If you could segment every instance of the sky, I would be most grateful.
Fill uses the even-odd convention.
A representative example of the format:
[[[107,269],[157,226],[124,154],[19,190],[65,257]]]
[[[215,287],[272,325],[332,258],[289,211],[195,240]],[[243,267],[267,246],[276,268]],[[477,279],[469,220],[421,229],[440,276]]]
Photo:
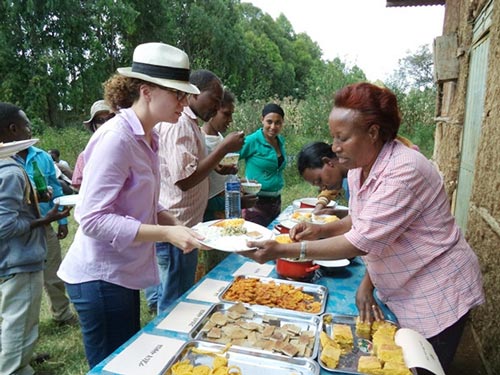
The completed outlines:
[[[385,79],[398,67],[398,60],[417,50],[421,45],[428,44],[432,50],[433,38],[442,35],[444,15],[444,6],[430,6],[394,8],[385,8],[386,0],[241,0],[251,3],[276,19],[282,12],[290,22],[296,33],[304,32],[319,45],[323,52],[323,58],[329,60],[338,57],[350,66],[357,65],[363,70],[369,80]]]

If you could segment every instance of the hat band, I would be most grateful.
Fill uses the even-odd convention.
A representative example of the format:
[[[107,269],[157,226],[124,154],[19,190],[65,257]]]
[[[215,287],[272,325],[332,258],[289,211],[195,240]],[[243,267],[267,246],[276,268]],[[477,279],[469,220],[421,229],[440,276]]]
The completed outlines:
[[[177,80],[189,82],[190,69],[188,69],[171,67],[161,66],[137,62],[133,62],[132,67],[132,72],[140,73],[151,76],[157,78]]]

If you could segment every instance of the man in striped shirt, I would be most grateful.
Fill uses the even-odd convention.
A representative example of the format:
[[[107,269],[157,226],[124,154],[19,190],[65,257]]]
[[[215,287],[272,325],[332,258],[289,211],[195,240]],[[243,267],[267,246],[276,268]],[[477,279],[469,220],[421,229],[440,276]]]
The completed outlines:
[[[198,120],[207,121],[217,113],[221,103],[223,91],[220,79],[213,73],[207,70],[193,71],[190,77],[190,82],[199,88],[201,94],[188,96],[188,106],[184,107],[183,113],[176,124],[168,123],[161,123],[156,126],[160,136],[159,149],[161,180],[160,201],[177,219],[182,224],[190,227],[202,221],[209,194],[209,184],[208,175],[228,152],[238,151],[243,144],[244,136],[243,132],[234,132],[227,135],[222,143],[208,155]],[[160,284],[157,291],[158,296],[157,304],[158,312],[164,311],[167,307],[194,284],[198,253],[196,250],[186,254],[176,247],[169,243],[157,243],[156,247],[158,263],[160,268]],[[147,290],[146,294],[151,294],[151,290]]]

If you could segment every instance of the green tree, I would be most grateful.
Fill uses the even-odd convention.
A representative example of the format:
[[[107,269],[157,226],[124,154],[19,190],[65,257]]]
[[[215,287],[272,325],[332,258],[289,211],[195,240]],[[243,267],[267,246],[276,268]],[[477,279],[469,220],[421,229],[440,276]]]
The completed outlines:
[[[402,121],[400,133],[408,138],[420,147],[421,151],[429,158],[432,154],[434,143],[434,121],[436,90],[433,80],[433,61],[429,46],[425,45],[420,47],[414,52],[409,52],[408,55],[399,60],[398,67],[391,76],[386,84],[389,88],[393,90],[398,98],[398,102],[402,115]]]
[[[63,126],[70,118],[68,114],[81,115],[88,112],[88,108],[95,98],[101,96],[101,82],[116,68],[116,61],[120,59],[122,47],[122,41],[130,30],[131,22],[136,15],[131,8],[122,3],[111,0],[97,0],[85,2],[74,0],[53,0],[48,2],[30,1],[21,1],[1,2],[0,9],[5,19],[0,26],[0,40],[3,48],[0,54],[0,72],[3,78],[0,87],[0,94],[3,99],[16,103],[41,122],[54,126]]]

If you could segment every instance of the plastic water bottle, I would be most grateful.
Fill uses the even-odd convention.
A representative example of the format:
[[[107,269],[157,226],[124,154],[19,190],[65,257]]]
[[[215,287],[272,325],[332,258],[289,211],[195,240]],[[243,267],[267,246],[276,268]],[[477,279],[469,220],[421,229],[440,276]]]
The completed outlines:
[[[225,215],[226,219],[235,218],[241,218],[240,185],[240,181],[236,175],[229,175],[225,183]]]

